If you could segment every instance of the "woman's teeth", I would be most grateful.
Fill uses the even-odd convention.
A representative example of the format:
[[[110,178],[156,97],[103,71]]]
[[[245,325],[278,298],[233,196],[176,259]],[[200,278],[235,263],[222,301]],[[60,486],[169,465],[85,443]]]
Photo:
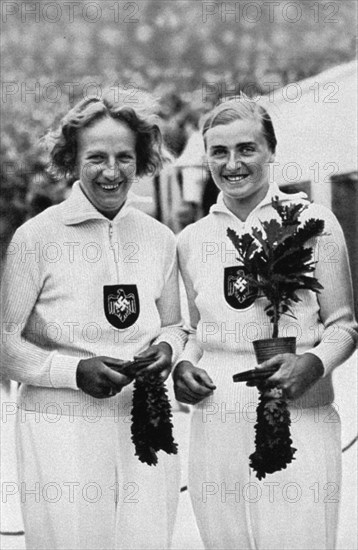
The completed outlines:
[[[225,176],[223,177],[231,183],[238,183],[244,179],[249,175],[247,174],[240,174],[242,175],[232,176]]]
[[[101,182],[100,187],[103,189],[107,191],[112,191],[118,189],[120,184],[118,183],[110,185],[108,184],[102,184]]]

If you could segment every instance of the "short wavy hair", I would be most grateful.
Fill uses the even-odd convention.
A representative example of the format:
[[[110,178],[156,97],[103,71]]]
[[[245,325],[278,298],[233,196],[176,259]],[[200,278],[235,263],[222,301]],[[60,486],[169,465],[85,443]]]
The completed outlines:
[[[113,98],[107,93],[103,98],[91,97],[83,99],[63,117],[57,130],[49,132],[47,136],[47,142],[50,152],[50,171],[57,177],[73,178],[76,174],[76,169],[78,149],[78,132],[83,128],[91,126],[96,122],[107,117],[123,122],[133,131],[136,137],[136,146],[137,166],[136,175],[140,177],[146,174],[154,174],[162,168],[165,156],[162,150],[162,135],[155,115],[151,114],[142,106],[129,104],[127,96]]]
[[[229,124],[237,120],[244,120],[251,119],[261,122],[264,136],[269,148],[272,153],[276,152],[277,141],[273,125],[271,118],[266,110],[254,100],[243,94],[227,98],[223,98],[220,103],[213,108],[205,117],[201,129],[204,141],[206,147],[205,135],[208,130],[216,126]]]

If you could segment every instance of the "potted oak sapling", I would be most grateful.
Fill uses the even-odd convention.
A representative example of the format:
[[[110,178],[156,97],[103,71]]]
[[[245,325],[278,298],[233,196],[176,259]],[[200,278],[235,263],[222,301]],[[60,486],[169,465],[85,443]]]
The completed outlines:
[[[228,228],[227,234],[238,254],[237,259],[246,270],[246,277],[252,288],[267,299],[265,311],[272,325],[272,338],[253,341],[256,358],[259,365],[277,354],[296,352],[296,337],[280,337],[280,320],[283,315],[295,317],[292,305],[300,301],[299,291],[308,289],[318,294],[322,286],[312,274],[315,267],[312,248],[306,244],[310,239],[323,235],[324,221],[311,218],[300,224],[300,217],[307,205],[292,203],[284,205],[276,196],[272,200],[272,206],[280,218],[261,222],[261,227],[252,228],[252,232],[238,236],[233,229]],[[270,473],[283,469],[293,460],[296,449],[291,446],[289,409],[281,391],[278,387],[266,388],[261,376],[261,385],[257,376],[259,369],[234,375],[234,382],[255,381],[260,393],[257,415],[255,446],[255,451],[250,457],[250,464],[259,479]],[[266,378],[272,375],[276,368],[265,373]]]

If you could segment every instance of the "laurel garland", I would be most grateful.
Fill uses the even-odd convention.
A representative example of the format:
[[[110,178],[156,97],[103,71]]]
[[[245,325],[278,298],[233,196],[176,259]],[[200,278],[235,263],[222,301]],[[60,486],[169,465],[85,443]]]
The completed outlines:
[[[257,422],[255,425],[255,452],[250,455],[250,466],[256,473],[256,477],[260,480],[269,474],[285,469],[294,459],[294,455],[297,449],[291,446],[292,442],[290,431],[291,420],[286,400],[281,395],[275,387],[268,390],[260,390],[259,403],[257,407]]]
[[[168,399],[167,392],[164,382],[158,375],[152,374],[147,374],[142,376],[134,381],[133,400],[133,404],[131,412],[132,418],[131,432],[132,434],[132,441],[135,447],[135,454],[141,462],[151,465],[156,465],[158,461],[157,454],[158,450],[162,450],[169,454],[177,454],[178,447],[174,440],[172,433],[173,424],[171,423],[172,415],[170,403]]]

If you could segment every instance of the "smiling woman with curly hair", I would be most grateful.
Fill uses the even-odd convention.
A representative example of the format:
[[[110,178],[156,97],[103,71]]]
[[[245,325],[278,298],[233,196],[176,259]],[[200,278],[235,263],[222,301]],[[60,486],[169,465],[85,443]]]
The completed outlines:
[[[155,374],[163,380],[168,377],[172,363],[182,350],[185,336],[179,327],[181,321],[174,236],[168,228],[133,207],[133,200],[128,194],[134,178],[157,171],[162,165],[161,134],[156,121],[141,110],[141,103],[128,105],[123,98],[116,101],[106,98],[85,98],[63,118],[59,129],[49,136],[51,168],[64,177],[77,178],[70,195],[63,203],[49,208],[20,227],[15,234],[8,251],[1,292],[6,342],[2,350],[2,365],[8,377],[20,382],[18,436],[19,478],[25,488],[39,487],[39,499],[28,496],[22,503],[27,547],[39,549],[131,549],[168,548],[172,537],[179,492],[180,471],[178,458],[161,452],[156,468],[141,463],[135,455],[128,418],[132,404],[133,379],[137,374]],[[125,363],[134,359],[138,371],[122,372]]]

